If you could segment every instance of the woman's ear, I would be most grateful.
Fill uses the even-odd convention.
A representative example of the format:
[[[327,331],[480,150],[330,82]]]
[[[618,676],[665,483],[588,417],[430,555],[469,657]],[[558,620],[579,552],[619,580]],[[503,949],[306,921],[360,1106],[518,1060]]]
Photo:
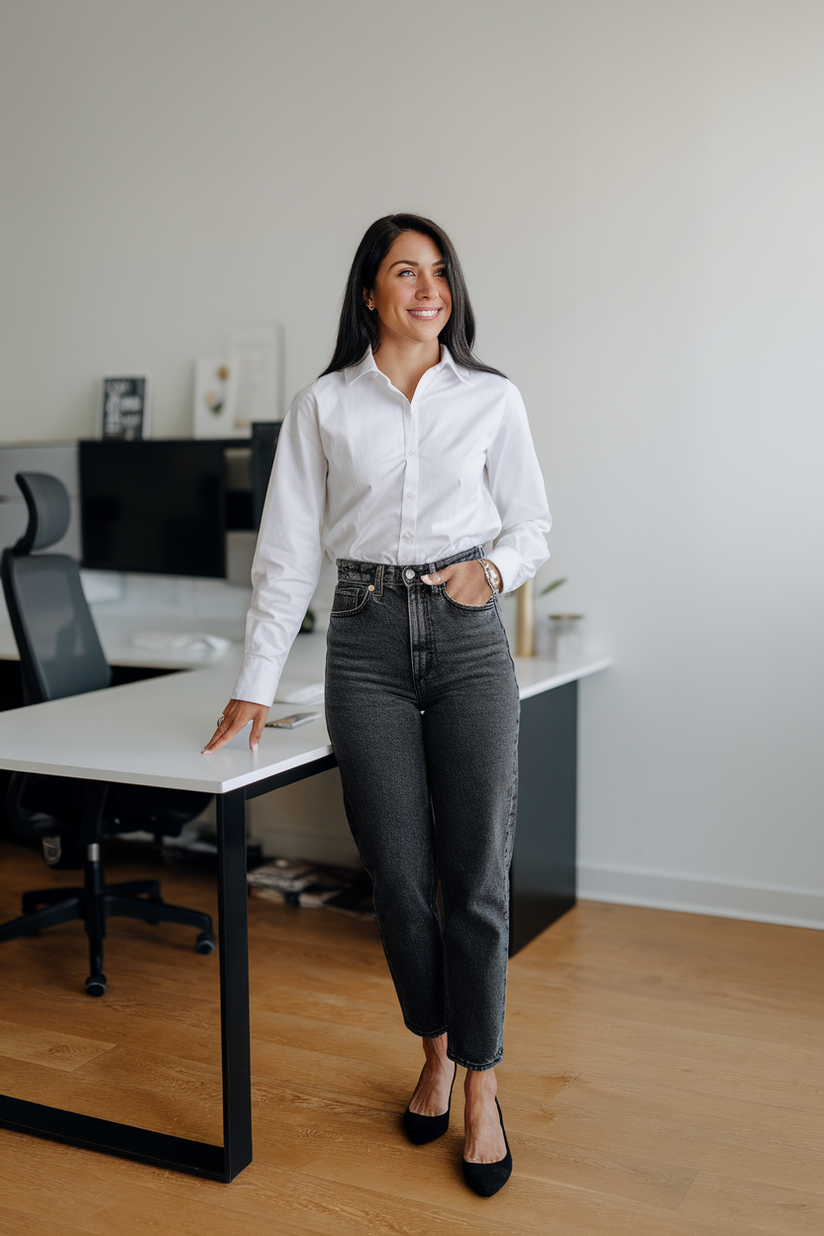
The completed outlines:
[[[375,307],[371,291],[365,288],[363,290],[363,300],[368,310],[374,310]]]

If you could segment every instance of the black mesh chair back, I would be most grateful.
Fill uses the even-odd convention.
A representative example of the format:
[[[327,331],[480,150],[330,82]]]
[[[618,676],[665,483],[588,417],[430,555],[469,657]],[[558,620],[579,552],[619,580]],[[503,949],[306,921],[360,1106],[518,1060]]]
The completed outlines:
[[[15,478],[29,507],[29,524],[25,534],[14,547],[3,551],[1,573],[5,598],[21,659],[25,702],[36,703],[109,687],[112,677],[82,588],[78,563],[67,555],[31,553],[54,544],[66,534],[70,513],[69,496],[58,478],[40,473],[18,473]]]

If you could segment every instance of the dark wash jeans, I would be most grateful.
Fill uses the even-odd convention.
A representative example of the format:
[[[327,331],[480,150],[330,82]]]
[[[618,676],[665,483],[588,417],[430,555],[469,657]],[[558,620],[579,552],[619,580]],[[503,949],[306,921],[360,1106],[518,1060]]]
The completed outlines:
[[[425,586],[419,576],[458,561],[481,557],[480,548],[438,562],[406,567],[338,560],[339,578],[329,626],[326,677],[326,711],[329,732],[341,772],[347,816],[364,865],[373,880],[376,918],[406,1026],[421,1037],[436,1037],[447,1031],[449,1057],[464,1067],[481,1070],[495,1066],[502,1057],[508,942],[508,876],[516,817],[519,699],[514,668],[495,597],[481,607],[461,605],[448,595],[445,585]],[[440,879],[445,917],[441,923],[437,900]]]

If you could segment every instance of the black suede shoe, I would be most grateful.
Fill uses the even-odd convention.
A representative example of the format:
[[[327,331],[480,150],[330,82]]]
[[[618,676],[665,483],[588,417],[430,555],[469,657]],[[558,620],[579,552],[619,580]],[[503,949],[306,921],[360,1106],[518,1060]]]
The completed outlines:
[[[464,1178],[467,1184],[481,1197],[491,1197],[507,1183],[512,1171],[512,1158],[505,1132],[501,1110],[496,1097],[496,1103],[507,1152],[502,1160],[491,1163],[476,1163],[462,1160]]]
[[[407,1108],[403,1116],[403,1126],[410,1141],[416,1145],[423,1145],[440,1137],[448,1130],[450,1115],[452,1090],[457,1072],[457,1063],[455,1066],[447,1111],[443,1114],[431,1117],[412,1112]]]

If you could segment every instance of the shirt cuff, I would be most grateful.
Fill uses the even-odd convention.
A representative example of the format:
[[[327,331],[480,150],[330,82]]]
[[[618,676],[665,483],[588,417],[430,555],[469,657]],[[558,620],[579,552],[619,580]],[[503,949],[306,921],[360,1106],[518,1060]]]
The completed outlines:
[[[507,546],[500,546],[493,549],[487,556],[497,569],[502,579],[502,593],[511,592],[524,581],[518,576],[523,574],[523,559],[517,551]]]
[[[248,654],[244,659],[241,670],[232,693],[232,698],[263,705],[268,708],[272,705],[283,667],[273,663],[268,659]]]

